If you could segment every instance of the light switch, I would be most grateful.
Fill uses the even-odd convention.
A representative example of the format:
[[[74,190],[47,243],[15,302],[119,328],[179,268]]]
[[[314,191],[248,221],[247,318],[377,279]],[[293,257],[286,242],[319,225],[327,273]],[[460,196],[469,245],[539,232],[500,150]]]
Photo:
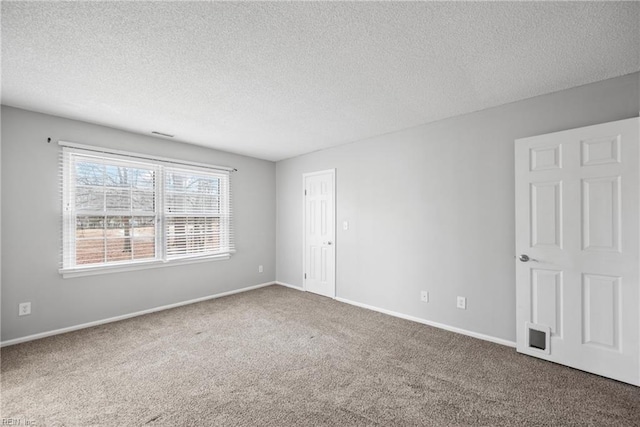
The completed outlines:
[[[349,223],[348,221],[344,221],[343,224],[343,230],[345,230],[345,231],[349,229]]]

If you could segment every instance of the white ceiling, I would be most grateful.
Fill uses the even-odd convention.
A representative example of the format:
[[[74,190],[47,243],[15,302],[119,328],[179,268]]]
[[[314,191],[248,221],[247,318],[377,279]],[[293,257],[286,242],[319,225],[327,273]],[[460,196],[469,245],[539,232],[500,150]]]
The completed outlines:
[[[589,2],[396,3],[301,2],[297,3],[157,2],[2,2],[2,104],[101,124],[146,134],[155,131],[176,135],[173,139],[274,161],[344,143],[640,70],[640,2]]]

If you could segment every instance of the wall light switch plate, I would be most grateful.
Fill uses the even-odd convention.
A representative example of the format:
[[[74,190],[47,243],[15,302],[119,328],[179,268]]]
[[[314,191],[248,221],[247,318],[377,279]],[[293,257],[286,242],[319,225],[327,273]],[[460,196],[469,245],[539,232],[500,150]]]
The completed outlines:
[[[428,291],[421,291],[420,296],[421,301],[427,303],[429,302],[429,295]]]
[[[258,267],[258,271],[259,273],[263,273],[263,265],[259,265]]]
[[[458,296],[457,299],[457,308],[461,309],[466,310],[466,298],[464,297]]]
[[[343,230],[345,230],[345,231],[349,229],[349,222],[347,221],[343,221]]]

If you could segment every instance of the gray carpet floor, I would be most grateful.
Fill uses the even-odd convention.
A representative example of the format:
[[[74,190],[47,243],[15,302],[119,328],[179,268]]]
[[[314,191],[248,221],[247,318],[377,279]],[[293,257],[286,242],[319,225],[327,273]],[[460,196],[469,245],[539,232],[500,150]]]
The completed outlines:
[[[4,348],[1,352],[2,416],[35,422],[39,426],[476,426],[584,426],[640,426],[640,388],[518,354],[514,349],[411,322],[279,286],[270,287]]]

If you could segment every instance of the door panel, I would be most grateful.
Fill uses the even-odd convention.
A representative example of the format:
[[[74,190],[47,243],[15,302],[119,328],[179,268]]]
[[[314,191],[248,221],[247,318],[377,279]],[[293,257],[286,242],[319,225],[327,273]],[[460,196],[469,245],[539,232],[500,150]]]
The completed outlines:
[[[581,141],[582,159],[582,165],[585,166],[595,165],[611,163],[620,163],[620,135],[609,137],[587,140]]]
[[[517,140],[515,148],[516,162],[516,247],[519,255],[526,254],[528,258],[516,259],[516,275],[517,351],[640,386],[640,248],[640,231],[639,118],[620,121]]]
[[[562,296],[562,272],[555,270],[533,269],[531,271],[532,276],[531,287],[532,292],[531,297],[531,323],[547,325],[550,327],[551,335],[555,337],[562,337],[562,319],[563,315]]]
[[[531,246],[555,246],[562,249],[562,182],[550,182],[532,183],[530,187],[531,199]]]
[[[530,148],[530,170],[535,171],[559,169],[561,168],[561,151],[562,147],[561,143],[556,145]]]
[[[620,176],[582,179],[582,209],[583,231],[582,235],[583,249],[591,251],[596,250],[620,252],[620,193]]]
[[[599,346],[613,350],[619,351],[619,325],[618,323],[620,314],[619,309],[619,293],[620,277],[605,276],[599,275],[583,274],[583,323],[582,327],[583,333],[583,343],[586,344]]]
[[[335,297],[335,170],[331,170],[303,175],[304,195],[304,273],[303,281],[305,290],[326,296]]]

